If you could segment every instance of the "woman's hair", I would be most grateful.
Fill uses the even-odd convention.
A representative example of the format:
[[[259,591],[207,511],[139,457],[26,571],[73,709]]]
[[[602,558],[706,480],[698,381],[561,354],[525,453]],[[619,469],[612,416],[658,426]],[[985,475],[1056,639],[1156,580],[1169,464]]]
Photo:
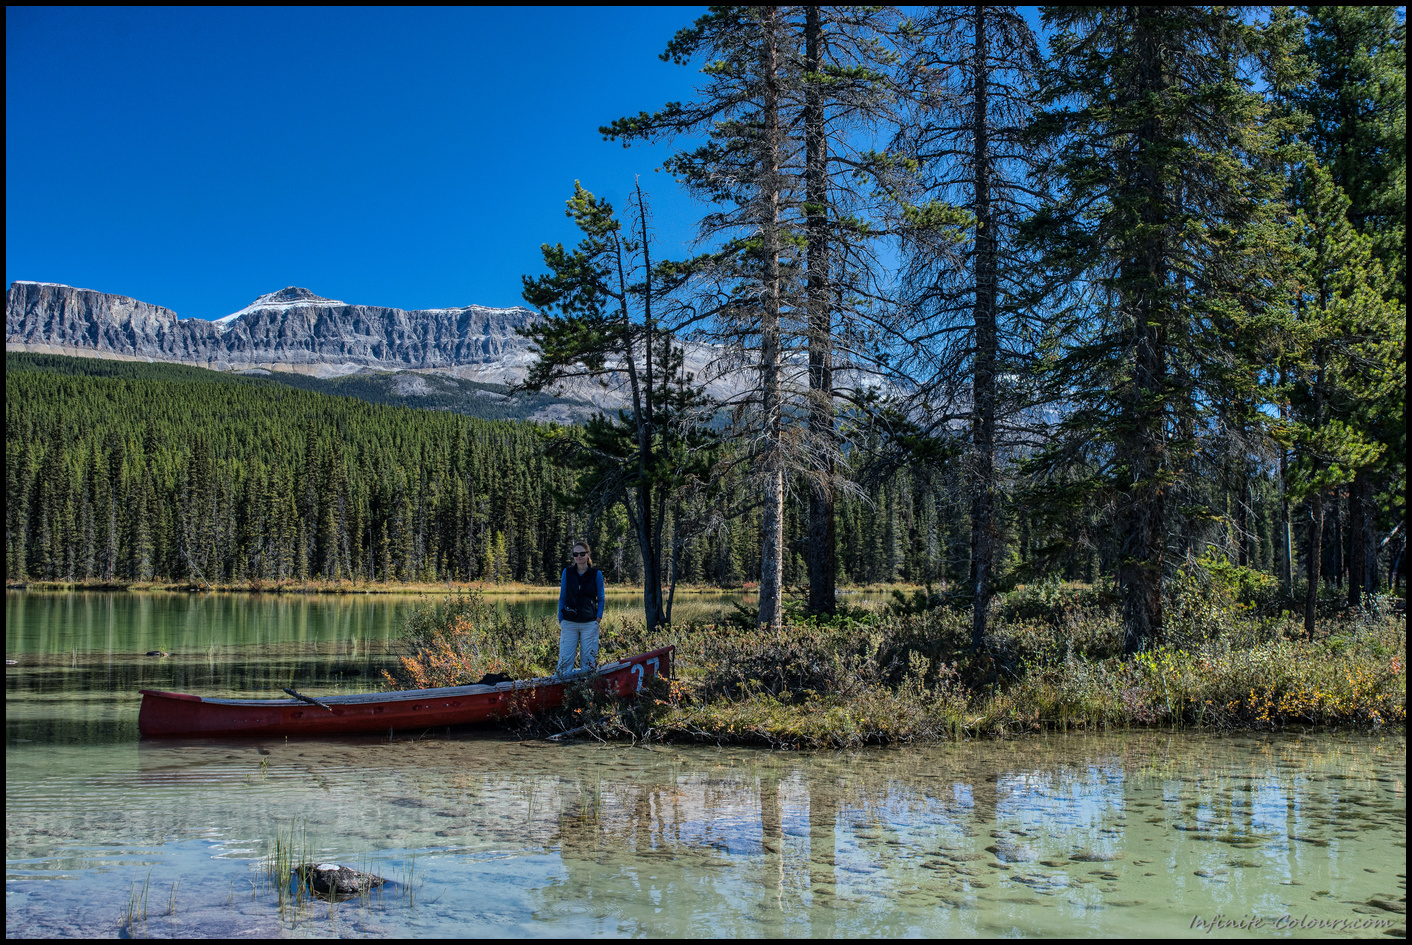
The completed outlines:
[[[587,542],[582,540],[573,542],[570,550],[582,547],[586,553],[588,567],[593,568],[593,562],[591,548]]]

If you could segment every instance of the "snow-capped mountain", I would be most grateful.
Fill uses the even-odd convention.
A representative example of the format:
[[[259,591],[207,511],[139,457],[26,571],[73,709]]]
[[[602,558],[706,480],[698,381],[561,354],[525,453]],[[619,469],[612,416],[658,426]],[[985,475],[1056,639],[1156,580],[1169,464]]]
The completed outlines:
[[[536,356],[530,341],[515,331],[539,316],[527,307],[493,308],[478,305],[409,311],[388,307],[351,304],[293,286],[263,295],[241,309],[219,319],[180,318],[175,311],[123,296],[54,283],[15,281],[6,292],[6,350],[181,363],[225,371],[285,371],[329,378],[361,373],[398,372],[441,374],[481,384],[515,384],[523,379]],[[608,376],[567,381],[549,393],[576,403],[575,408],[547,407],[534,417],[563,423],[581,419],[597,409],[615,410],[629,403],[626,370]],[[726,401],[747,387],[751,378],[721,358],[722,348],[686,340],[686,369],[694,374],[694,382],[713,397]],[[806,362],[795,364],[798,383],[805,384]],[[394,388],[411,390],[418,381],[409,377]]]
[[[245,315],[259,310],[323,305],[336,306],[347,305],[343,302],[315,295],[306,289],[295,287],[288,287],[281,290],[258,297],[254,302],[242,309],[229,315],[213,320],[212,323],[221,326],[223,332],[234,321]]]
[[[16,281],[6,293],[6,349],[187,363],[223,370],[290,370],[327,377],[367,371],[437,370],[484,382],[507,383],[520,379],[532,359],[529,342],[514,332],[536,316],[530,309],[475,306],[411,311],[379,306],[354,305],[320,296],[296,286],[261,296],[243,308],[218,320],[182,319],[171,310],[126,297],[58,284]]]

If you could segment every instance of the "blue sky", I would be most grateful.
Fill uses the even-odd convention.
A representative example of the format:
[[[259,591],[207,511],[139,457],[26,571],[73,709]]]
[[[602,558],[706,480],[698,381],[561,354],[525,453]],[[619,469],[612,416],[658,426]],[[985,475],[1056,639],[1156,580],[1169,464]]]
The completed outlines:
[[[614,118],[691,97],[696,71],[657,59],[673,34],[698,14],[695,8],[249,9],[9,8],[6,12],[6,280],[51,281],[122,294],[173,309],[182,317],[216,318],[236,311],[261,294],[294,284],[348,302],[409,308],[520,304],[520,274],[542,272],[540,243],[577,240],[562,210],[576,180],[620,207],[638,174],[651,194],[664,256],[684,253],[696,210],[664,173],[655,173],[667,149],[605,143],[596,129]]]
[[[686,255],[700,211],[659,168],[669,147],[605,143],[596,129],[618,117],[692,98],[699,73],[658,59],[670,38],[704,8],[6,8],[6,279],[64,283],[138,298],[187,316],[214,319],[241,309],[258,296],[294,284],[342,301],[407,308],[522,304],[520,275],[541,273],[541,243],[575,243],[579,235],[562,211],[576,180],[621,208],[639,174],[653,208],[659,258]]]

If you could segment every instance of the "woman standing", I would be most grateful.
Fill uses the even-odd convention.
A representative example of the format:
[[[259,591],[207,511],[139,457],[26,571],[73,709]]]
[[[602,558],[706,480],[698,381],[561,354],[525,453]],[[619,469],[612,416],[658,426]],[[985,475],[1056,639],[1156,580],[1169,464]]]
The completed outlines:
[[[605,589],[603,573],[593,566],[589,547],[586,542],[575,542],[572,552],[573,565],[565,568],[562,575],[559,603],[559,619],[561,631],[559,658],[556,674],[563,675],[573,670],[576,652],[581,656],[581,665],[584,670],[595,670],[598,649],[599,625],[604,609]]]

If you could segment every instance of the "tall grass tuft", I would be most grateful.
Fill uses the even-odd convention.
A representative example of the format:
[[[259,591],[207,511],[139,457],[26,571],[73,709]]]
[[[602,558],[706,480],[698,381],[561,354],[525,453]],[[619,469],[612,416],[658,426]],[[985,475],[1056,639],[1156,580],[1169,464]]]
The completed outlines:
[[[272,888],[277,896],[278,908],[281,915],[286,915],[290,909],[300,909],[312,896],[307,884],[294,878],[294,871],[297,866],[312,859],[315,851],[309,838],[306,825],[293,818],[287,829],[280,828],[266,845],[266,853],[262,862],[263,877],[267,888]]]
[[[479,590],[450,595],[439,602],[423,602],[408,618],[401,638],[412,654],[400,658],[398,667],[383,672],[384,684],[389,689],[433,688],[471,684],[487,673],[506,673],[517,679],[551,675],[557,662],[558,628],[549,617],[531,619],[516,611],[502,611],[486,601]]]
[[[151,875],[150,867],[140,889],[134,882],[130,887],[129,898],[119,923],[120,931],[131,937],[135,937],[137,923],[147,921],[147,902],[150,889]],[[175,892],[175,886],[173,892],[173,903]]]

